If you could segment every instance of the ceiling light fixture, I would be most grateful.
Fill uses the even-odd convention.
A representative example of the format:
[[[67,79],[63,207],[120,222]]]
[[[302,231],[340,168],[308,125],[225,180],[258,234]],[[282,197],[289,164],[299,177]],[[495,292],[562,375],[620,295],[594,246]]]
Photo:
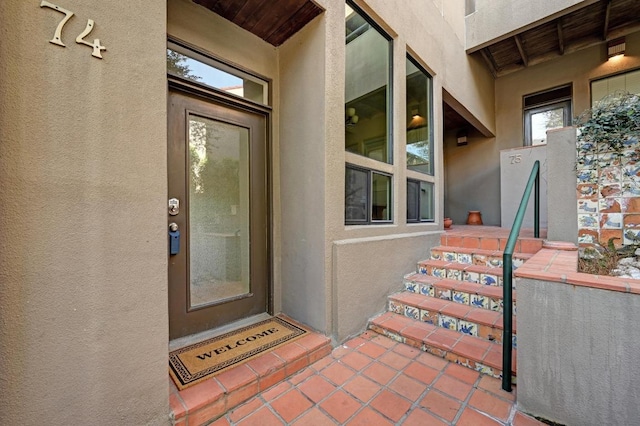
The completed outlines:
[[[359,119],[359,118],[356,114],[356,109],[352,107],[348,107],[350,108],[346,108],[346,125],[349,126],[353,126],[358,123]]]

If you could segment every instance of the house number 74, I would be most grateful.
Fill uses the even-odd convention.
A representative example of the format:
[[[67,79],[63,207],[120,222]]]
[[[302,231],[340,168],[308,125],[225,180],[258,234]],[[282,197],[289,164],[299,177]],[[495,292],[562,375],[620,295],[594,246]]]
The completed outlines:
[[[44,0],[40,3],[40,7],[45,7],[50,8],[65,15],[59,23],[54,33],[54,36],[49,42],[64,47],[66,47],[62,40],[62,31],[65,25],[72,17],[74,13],[61,7]],[[76,37],[76,43],[86,45],[93,49],[92,56],[97,58],[102,59],[101,51],[105,51],[106,47],[102,46],[99,39],[94,39],[92,44],[84,39],[84,38],[90,34],[93,29],[95,24],[92,19],[88,19],[86,27],[81,34]]]

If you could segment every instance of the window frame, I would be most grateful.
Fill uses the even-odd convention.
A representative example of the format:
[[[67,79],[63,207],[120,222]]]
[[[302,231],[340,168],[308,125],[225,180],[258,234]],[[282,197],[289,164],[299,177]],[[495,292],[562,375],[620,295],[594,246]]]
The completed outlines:
[[[387,69],[386,100],[386,155],[387,161],[378,160],[372,157],[368,157],[363,153],[349,151],[344,147],[345,151],[364,158],[379,162],[383,164],[393,165],[394,161],[393,150],[394,152],[393,136],[394,132],[393,125],[393,103],[394,95],[393,84],[394,76],[393,72],[394,46],[394,38],[386,31],[358,5],[352,0],[345,0],[345,4],[349,6],[353,11],[359,15],[388,42],[388,50]],[[345,98],[345,107],[347,107],[347,103]],[[346,45],[349,43],[345,43],[345,53],[346,51]],[[346,82],[346,73],[345,75],[345,84]]]
[[[406,186],[407,190],[407,199],[406,220],[408,224],[423,223],[435,223],[435,186],[434,182],[433,182],[411,178],[408,177],[406,180],[407,182]],[[431,185],[432,190],[431,191],[432,196],[431,199],[431,207],[430,216],[432,216],[432,219],[422,219],[421,200],[420,198],[421,184]],[[415,198],[417,201],[417,219],[409,219],[409,199],[408,195],[409,189],[409,183],[417,184],[417,197]]]
[[[536,114],[550,110],[561,108],[563,109],[563,127],[571,125],[572,119],[573,84],[569,83],[523,96],[523,146],[529,147],[533,146],[531,117]],[[555,97],[545,98],[547,94],[551,95],[556,91],[560,92],[568,89],[569,93]],[[529,105],[526,101],[535,99],[537,97],[543,98],[540,102],[533,101]]]
[[[410,62],[421,72],[428,77],[430,82],[427,95],[427,102],[428,114],[424,115],[427,121],[429,146],[429,171],[425,172],[409,167],[408,162],[405,164],[407,170],[418,173],[426,176],[435,177],[434,156],[434,116],[433,107],[434,103],[433,96],[433,75],[422,66],[419,61],[412,56],[409,52],[406,52],[406,60]],[[405,123],[407,122],[410,111],[405,107]],[[409,145],[405,139],[405,159],[408,153],[407,149]],[[408,93],[406,90],[406,83],[405,86],[405,105]],[[405,129],[405,135],[408,133],[409,129]],[[407,78],[407,76],[405,71],[405,83]]]
[[[393,206],[394,194],[394,180],[392,174],[376,170],[350,163],[345,163],[345,202],[344,209],[345,225],[351,226],[354,225],[379,225],[392,224],[394,221],[394,210]],[[366,216],[364,220],[351,220],[347,218],[346,210],[348,206],[346,202],[347,178],[346,178],[348,169],[366,173],[367,177],[366,184]],[[379,220],[381,219],[373,219],[373,178],[374,174],[389,177],[389,192],[388,196],[389,200],[389,219]]]

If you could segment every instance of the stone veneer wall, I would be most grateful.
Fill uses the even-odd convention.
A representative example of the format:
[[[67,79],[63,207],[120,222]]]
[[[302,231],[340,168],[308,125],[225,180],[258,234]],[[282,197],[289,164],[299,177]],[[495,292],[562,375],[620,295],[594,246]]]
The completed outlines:
[[[640,144],[637,137],[629,137],[621,153],[610,151],[608,145],[603,143],[594,144],[577,138],[577,179],[578,241],[583,248],[597,243],[606,247],[612,237],[616,246],[630,245],[640,243]]]

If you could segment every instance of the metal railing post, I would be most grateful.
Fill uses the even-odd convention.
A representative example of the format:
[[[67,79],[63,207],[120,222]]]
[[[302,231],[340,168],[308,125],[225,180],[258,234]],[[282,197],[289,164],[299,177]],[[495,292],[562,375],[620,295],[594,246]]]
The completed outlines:
[[[502,389],[508,392],[512,392],[512,339],[513,311],[512,292],[513,264],[512,262],[514,250],[526,210],[527,205],[531,195],[532,187],[534,187],[534,236],[539,239],[539,224],[540,220],[539,213],[540,206],[539,171],[540,163],[537,159],[534,164],[526,186],[509,235],[503,254],[503,330],[502,353],[503,357],[502,370]]]
[[[512,391],[512,329],[512,310],[513,306],[512,299],[512,254],[503,253],[503,284],[504,288],[503,301],[503,359],[502,389],[508,392]]]

